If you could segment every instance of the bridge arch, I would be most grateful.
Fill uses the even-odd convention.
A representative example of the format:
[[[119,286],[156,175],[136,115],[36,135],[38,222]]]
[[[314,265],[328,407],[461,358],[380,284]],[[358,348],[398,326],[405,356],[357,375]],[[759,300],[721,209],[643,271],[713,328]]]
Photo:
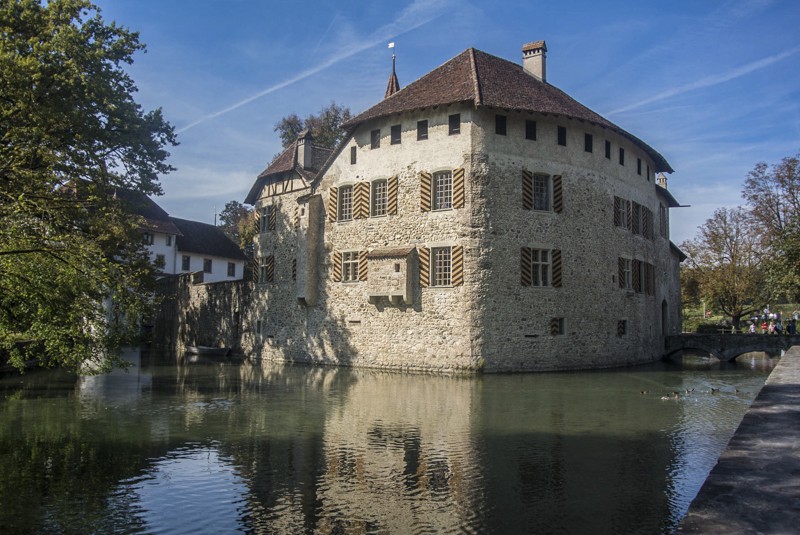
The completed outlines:
[[[762,352],[778,354],[794,345],[800,345],[800,335],[788,336],[779,335],[741,334],[721,334],[715,335],[693,334],[686,333],[676,336],[665,336],[665,346],[664,357],[669,357],[680,351],[692,350],[702,352],[724,361],[731,361],[746,353],[755,352]]]

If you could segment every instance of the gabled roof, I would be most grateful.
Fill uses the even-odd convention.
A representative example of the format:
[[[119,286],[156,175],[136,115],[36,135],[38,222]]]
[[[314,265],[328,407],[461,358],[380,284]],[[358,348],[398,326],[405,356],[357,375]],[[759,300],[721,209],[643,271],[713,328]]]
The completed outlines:
[[[665,188],[657,184],[655,184],[656,191],[657,195],[660,195],[664,197],[668,204],[668,207],[672,208],[673,207],[685,207],[679,203],[671,193]]]
[[[254,205],[265,185],[284,179],[287,173],[296,172],[309,183],[317,176],[317,172],[321,169],[332,153],[331,149],[311,143],[312,153],[312,166],[304,169],[297,161],[297,141],[294,141],[268,165],[266,169],[259,174],[254,184],[244,200],[246,204]]]
[[[170,219],[169,214],[145,194],[138,191],[121,188],[117,188],[114,192],[114,197],[130,212],[140,216],[144,219],[143,230],[163,233],[167,234],[180,235],[180,231]]]
[[[477,107],[485,106],[510,110],[555,114],[589,122],[611,130],[629,139],[649,154],[656,164],[656,171],[673,171],[665,158],[647,144],[578,102],[555,86],[537,79],[524,71],[522,65],[494,56],[473,48],[469,48],[457,56],[345,123],[344,127],[351,129],[366,121],[406,111],[461,102],[472,102]]]
[[[246,256],[239,248],[220,228],[213,225],[194,221],[170,217],[170,220],[181,232],[176,239],[177,251],[227,258],[235,260],[247,260]]]

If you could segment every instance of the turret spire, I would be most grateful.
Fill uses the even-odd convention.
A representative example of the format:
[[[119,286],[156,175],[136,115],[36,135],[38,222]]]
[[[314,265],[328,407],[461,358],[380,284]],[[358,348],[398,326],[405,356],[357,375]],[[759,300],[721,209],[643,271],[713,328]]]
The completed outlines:
[[[395,65],[396,57],[393,50],[392,56],[392,70],[387,86],[386,92],[384,98],[387,98],[397,92],[400,88],[398,79],[396,75],[395,69]],[[387,48],[394,49],[394,42],[390,42]]]

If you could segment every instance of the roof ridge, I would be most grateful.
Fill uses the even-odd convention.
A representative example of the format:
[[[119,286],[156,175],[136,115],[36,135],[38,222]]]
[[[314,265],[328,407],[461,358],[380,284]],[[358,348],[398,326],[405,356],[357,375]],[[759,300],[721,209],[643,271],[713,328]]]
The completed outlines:
[[[476,108],[482,105],[482,98],[480,82],[478,74],[477,65],[475,55],[475,48],[473,47],[468,48],[469,53],[471,70],[473,78],[474,101],[474,105]]]

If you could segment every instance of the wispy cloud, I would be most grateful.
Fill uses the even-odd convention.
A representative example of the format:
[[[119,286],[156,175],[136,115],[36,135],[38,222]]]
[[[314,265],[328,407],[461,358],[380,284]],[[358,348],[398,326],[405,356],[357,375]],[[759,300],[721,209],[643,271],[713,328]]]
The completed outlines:
[[[796,47],[779,54],[762,59],[734,69],[724,73],[712,75],[702,78],[692,83],[682,85],[667,89],[645,99],[607,113],[609,116],[633,110],[654,102],[660,101],[678,95],[699,89],[713,86],[744,76],[760,69],[764,68],[800,52],[800,47]]]
[[[228,113],[244,106],[267,95],[308,78],[356,54],[379,44],[386,43],[398,36],[425,25],[447,13],[451,6],[452,0],[415,0],[404,9],[396,20],[382,26],[367,36],[359,40],[353,40],[332,53],[328,59],[287,79],[273,85],[218,111],[206,115],[176,130],[179,134],[205,122]]]

